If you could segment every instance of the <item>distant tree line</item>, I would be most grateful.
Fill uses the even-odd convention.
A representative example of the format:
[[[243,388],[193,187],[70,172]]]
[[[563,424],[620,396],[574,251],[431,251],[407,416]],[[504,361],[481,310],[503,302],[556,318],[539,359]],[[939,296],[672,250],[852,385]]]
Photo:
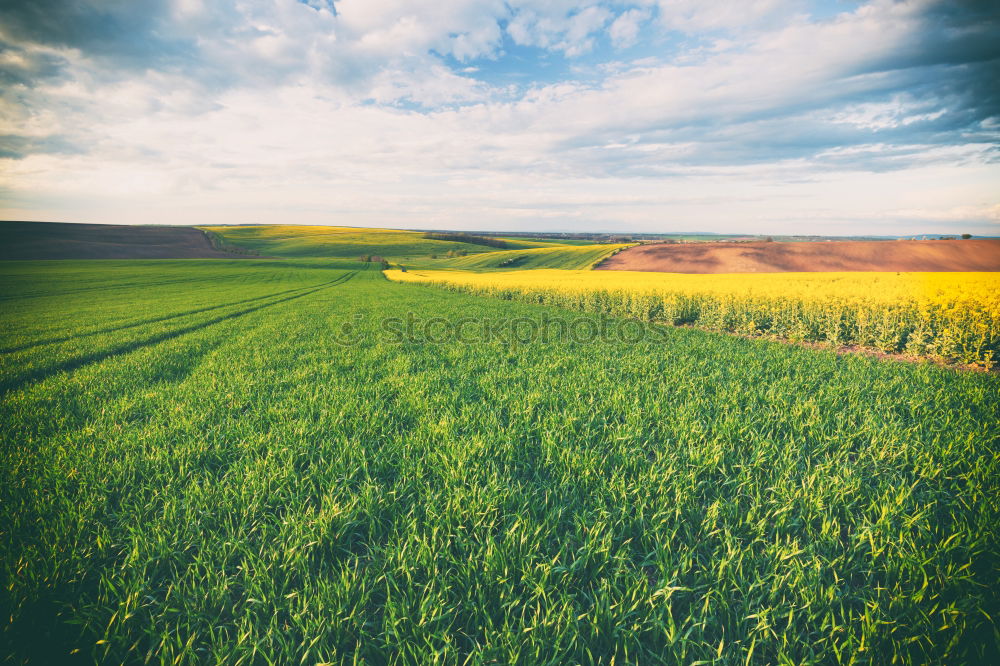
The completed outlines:
[[[465,249],[451,249],[446,253],[440,256],[448,258],[463,257],[468,255],[468,251]],[[435,259],[440,258],[437,253],[431,253],[428,258]]]
[[[210,244],[215,250],[232,254],[236,254],[250,256],[260,256],[259,252],[256,250],[239,246],[228,242],[218,233],[206,230],[202,230],[208,239]]]
[[[499,239],[463,233],[449,233],[425,232],[424,238],[434,240],[472,244],[504,249],[510,247],[509,243]]]
[[[516,266],[524,262],[526,257],[522,255],[520,256],[515,256],[505,259],[498,264],[498,267],[511,267]]]
[[[936,238],[932,238],[927,235],[924,235],[920,237],[916,236],[912,237],[911,240],[956,240],[960,238],[963,240],[967,240],[973,237],[970,233],[963,233],[958,236],[950,235],[941,235]]]
[[[378,255],[361,255],[358,260],[365,263],[377,263],[381,264],[381,270],[387,270],[390,266],[388,260]]]

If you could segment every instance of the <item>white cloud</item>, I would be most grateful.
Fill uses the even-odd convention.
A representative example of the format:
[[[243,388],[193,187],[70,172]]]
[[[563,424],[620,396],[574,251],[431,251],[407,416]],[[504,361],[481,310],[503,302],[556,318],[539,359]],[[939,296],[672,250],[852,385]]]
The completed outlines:
[[[345,40],[358,43],[364,50],[390,60],[401,56],[421,55],[431,49],[464,60],[495,53],[500,44],[502,35],[497,20],[507,14],[507,8],[502,0],[442,0],[430,3],[415,3],[408,0],[343,0],[337,3],[338,29]]]
[[[705,2],[701,0],[657,0],[658,13],[660,22],[669,29],[689,33],[723,30],[742,30],[777,18],[780,20],[801,7],[803,3],[792,0],[744,0],[740,2]]]
[[[522,8],[517,11],[507,27],[507,31],[516,44],[534,46],[563,52],[569,57],[578,56],[591,50],[594,45],[594,36],[601,31],[614,15],[609,10],[597,3],[589,3],[583,6],[578,3],[556,3],[547,6],[542,3],[542,8],[532,9]]]
[[[609,28],[609,35],[613,43],[619,48],[632,46],[636,43],[639,33],[641,25],[649,19],[650,15],[649,11],[637,9],[630,9],[618,16]]]
[[[886,102],[866,103],[850,106],[833,114],[830,119],[832,123],[841,123],[871,130],[880,130],[896,128],[941,118],[947,111],[943,108],[931,109],[926,102],[915,101],[910,96],[898,95]]]
[[[511,40],[579,59],[603,37],[621,48],[635,43],[656,14],[648,3],[453,1],[422,5],[396,0],[342,0],[333,12],[286,0],[242,3],[228,16],[217,5],[186,2],[173,7],[173,29],[190,34],[199,45],[197,61],[138,70],[112,70],[102,57],[71,48],[26,44],[2,57],[21,70],[37,54],[65,59],[60,76],[7,87],[0,110],[0,133],[80,147],[80,151],[40,150],[2,161],[0,185],[10,201],[0,206],[3,217],[120,221],[333,222],[398,226],[504,228],[543,219],[551,226],[659,230],[802,231],[804,219],[821,232],[954,219],[965,224],[996,225],[997,123],[981,118],[975,140],[933,124],[948,120],[960,104],[933,87],[908,86],[914,71],[874,67],[921,40],[923,4],[878,2],[818,23],[796,12],[775,26],[776,4],[762,1],[747,8],[749,37],[728,11],[681,2],[658,14],[674,31],[729,30],[725,48],[704,48],[627,63],[595,63],[595,77],[513,88],[488,82],[489,58],[502,59],[502,17]],[[923,215],[906,211],[958,211],[966,217]]]
[[[899,219],[913,219],[934,222],[974,222],[985,220],[1000,225],[1000,203],[995,204],[967,205],[944,208],[933,208],[901,209],[890,211],[890,215]]]

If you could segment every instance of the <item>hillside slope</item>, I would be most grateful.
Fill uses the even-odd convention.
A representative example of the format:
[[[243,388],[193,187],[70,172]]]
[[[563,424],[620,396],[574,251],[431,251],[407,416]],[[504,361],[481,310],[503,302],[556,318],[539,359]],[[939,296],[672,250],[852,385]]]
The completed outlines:
[[[263,255],[281,257],[347,258],[352,259],[367,255],[377,255],[394,261],[407,262],[432,256],[445,256],[448,252],[472,254],[494,252],[497,248],[473,243],[427,238],[424,232],[385,229],[325,226],[289,225],[248,225],[244,226],[206,226],[200,228],[220,235],[226,243],[256,251]],[[519,241],[518,247],[540,247],[548,244]]]
[[[189,227],[110,225],[39,222],[0,222],[0,260],[133,259],[241,258],[237,255],[216,250],[202,231]]]
[[[445,258],[420,262],[413,266],[420,268],[475,271],[500,271],[534,269],[556,269],[575,270],[588,269],[609,255],[628,247],[628,244],[596,244],[592,245],[556,245],[541,248],[497,251],[453,258]]]
[[[1000,240],[971,239],[951,241],[861,241],[721,243],[661,244],[641,245],[616,254],[600,264],[597,270],[616,270],[696,273],[836,272],[853,271],[944,272],[1000,271]]]

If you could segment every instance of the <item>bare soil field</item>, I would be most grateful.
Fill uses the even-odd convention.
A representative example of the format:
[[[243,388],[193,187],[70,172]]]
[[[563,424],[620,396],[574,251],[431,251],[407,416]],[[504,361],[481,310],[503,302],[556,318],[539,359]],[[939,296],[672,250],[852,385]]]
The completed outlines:
[[[189,227],[135,226],[36,222],[0,222],[0,260],[93,259],[137,259],[242,258],[238,255],[219,251],[213,248],[203,231]]]
[[[984,239],[969,240],[780,242],[662,244],[640,245],[623,251],[602,262],[596,269],[688,273],[745,273],[855,271],[1000,271],[1000,240]]]

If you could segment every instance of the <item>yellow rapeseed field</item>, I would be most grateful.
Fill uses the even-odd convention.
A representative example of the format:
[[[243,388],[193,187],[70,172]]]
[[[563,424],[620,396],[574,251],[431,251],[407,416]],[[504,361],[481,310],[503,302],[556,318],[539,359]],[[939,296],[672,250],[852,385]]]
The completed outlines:
[[[560,270],[526,270],[485,273],[462,271],[386,271],[392,280],[435,284],[457,290],[675,324],[691,324],[715,330],[775,336],[795,340],[824,341],[838,345],[859,345],[889,352],[941,358],[990,368],[997,361],[1000,344],[1000,276],[995,273],[860,273],[686,274],[614,271]]]

